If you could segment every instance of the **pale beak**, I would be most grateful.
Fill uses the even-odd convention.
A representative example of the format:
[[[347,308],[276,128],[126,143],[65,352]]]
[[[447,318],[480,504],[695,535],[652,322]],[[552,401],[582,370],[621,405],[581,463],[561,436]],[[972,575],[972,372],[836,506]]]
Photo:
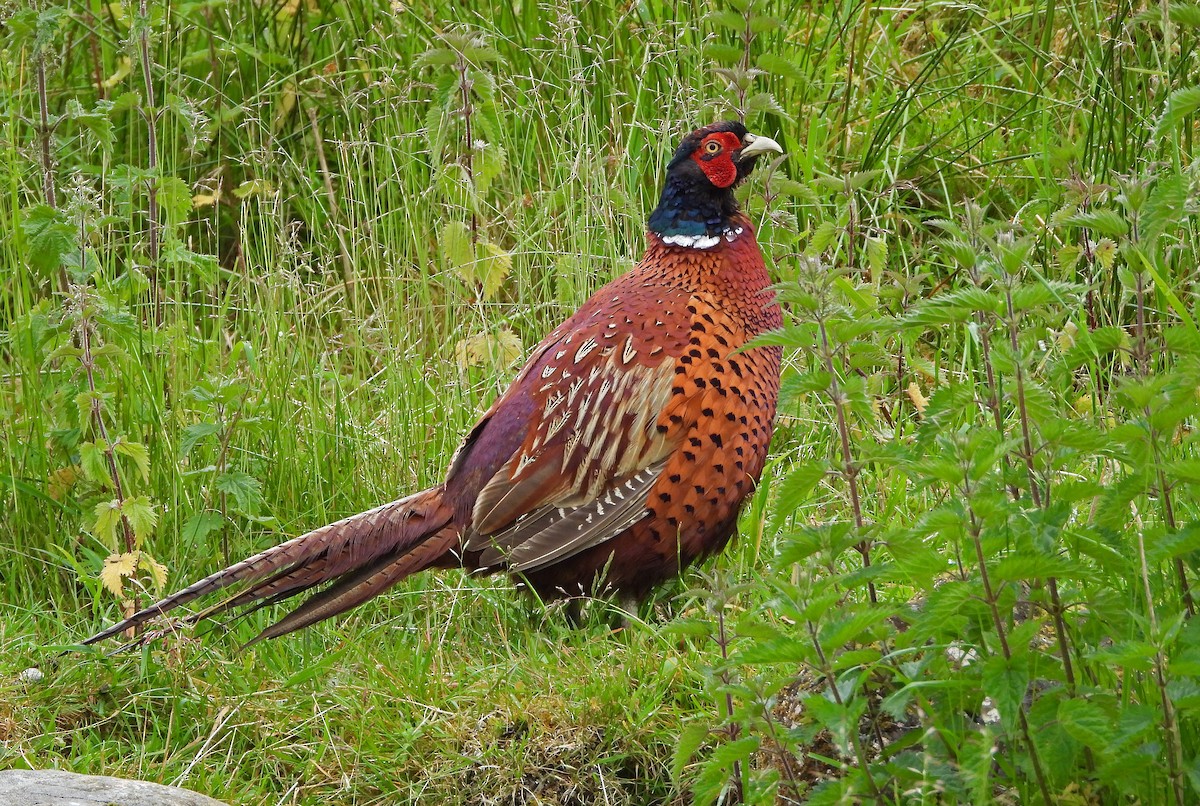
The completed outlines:
[[[758,136],[748,133],[743,137],[744,146],[740,152],[740,158],[755,157],[768,152],[784,153],[783,149],[777,142],[770,138],[763,136]]]

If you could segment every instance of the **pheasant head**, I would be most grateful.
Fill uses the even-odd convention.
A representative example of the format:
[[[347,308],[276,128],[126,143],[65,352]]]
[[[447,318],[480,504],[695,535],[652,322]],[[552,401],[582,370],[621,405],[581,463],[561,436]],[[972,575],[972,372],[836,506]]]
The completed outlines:
[[[769,152],[782,153],[782,148],[771,138],[750,134],[741,122],[727,121],[698,129],[684,138],[667,167],[667,173],[659,203],[649,218],[648,227],[667,243],[707,249],[734,228],[738,207],[733,189],[751,173],[759,156]]]

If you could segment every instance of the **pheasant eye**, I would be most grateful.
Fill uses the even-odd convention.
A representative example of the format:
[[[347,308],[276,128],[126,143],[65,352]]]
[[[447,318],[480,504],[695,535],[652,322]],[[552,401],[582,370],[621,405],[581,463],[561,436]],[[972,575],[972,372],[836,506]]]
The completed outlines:
[[[704,147],[707,154],[718,154],[721,150],[721,145],[716,141],[708,141]]]

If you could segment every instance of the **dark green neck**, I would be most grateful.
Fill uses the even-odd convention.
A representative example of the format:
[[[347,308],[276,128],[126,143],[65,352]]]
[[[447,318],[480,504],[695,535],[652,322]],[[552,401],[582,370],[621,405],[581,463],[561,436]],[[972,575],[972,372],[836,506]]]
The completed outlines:
[[[686,236],[717,236],[722,235],[734,228],[733,218],[738,214],[738,206],[732,190],[715,188],[711,185],[702,186],[691,177],[668,175],[658,205],[648,218],[648,228],[661,236],[681,235]]]

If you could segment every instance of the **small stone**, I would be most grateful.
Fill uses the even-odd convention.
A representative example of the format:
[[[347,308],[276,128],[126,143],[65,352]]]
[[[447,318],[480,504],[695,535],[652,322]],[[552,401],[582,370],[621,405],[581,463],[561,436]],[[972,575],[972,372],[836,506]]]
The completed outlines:
[[[45,677],[43,672],[38,667],[30,667],[22,671],[18,676],[18,680],[23,683],[37,683],[42,681]]]

